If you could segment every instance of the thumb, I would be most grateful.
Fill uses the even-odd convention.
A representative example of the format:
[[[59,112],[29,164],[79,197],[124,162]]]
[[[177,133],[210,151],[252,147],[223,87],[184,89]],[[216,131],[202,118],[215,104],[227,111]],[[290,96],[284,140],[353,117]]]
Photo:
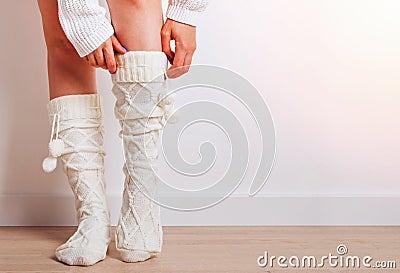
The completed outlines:
[[[115,36],[114,34],[112,37],[111,35],[111,39],[114,50],[118,53],[119,53],[123,54],[127,52],[127,50],[123,47],[119,41]]]

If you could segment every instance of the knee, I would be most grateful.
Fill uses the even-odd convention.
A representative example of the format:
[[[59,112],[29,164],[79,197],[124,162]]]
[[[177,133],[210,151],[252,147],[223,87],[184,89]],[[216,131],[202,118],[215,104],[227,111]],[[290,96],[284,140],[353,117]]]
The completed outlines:
[[[60,36],[58,37],[52,37],[46,40],[46,44],[49,56],[53,58],[61,59],[65,58],[70,60],[72,56],[73,57],[79,56],[78,55],[75,49],[68,39],[64,36]]]

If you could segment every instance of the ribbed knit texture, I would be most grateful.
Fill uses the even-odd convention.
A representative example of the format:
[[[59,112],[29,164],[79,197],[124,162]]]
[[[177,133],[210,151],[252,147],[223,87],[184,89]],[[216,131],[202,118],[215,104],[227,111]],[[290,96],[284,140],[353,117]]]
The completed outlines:
[[[57,98],[50,101],[48,105],[48,112],[50,121],[59,116],[59,126],[57,130],[58,140],[63,142],[63,150],[60,156],[63,167],[76,200],[77,218],[79,224],[76,232],[62,245],[58,247],[55,254],[58,260],[69,265],[76,265],[87,266],[92,265],[104,259],[110,240],[110,226],[109,213],[106,198],[104,175],[104,167],[103,134],[102,116],[99,95],[72,95]]]
[[[54,116],[57,112],[61,116],[63,120],[80,119],[88,119],[92,118],[101,119],[102,117],[102,113],[100,105],[100,96],[96,94],[91,95],[78,95],[64,96],[56,98],[52,100],[48,103],[47,108],[49,116],[49,121],[51,125]]]
[[[112,75],[114,81],[119,82],[136,82],[140,83],[157,82],[165,82],[164,74],[166,69],[167,61],[165,54],[161,52],[156,52],[137,51],[133,52],[128,52],[124,55],[119,54],[115,57],[118,64],[118,72]]]
[[[198,26],[198,21],[201,15],[207,7],[210,1],[200,0],[169,0],[169,5],[167,11],[167,18],[180,22],[194,26]]]
[[[61,25],[67,37],[71,42],[80,56],[81,57],[85,56],[92,52],[108,39],[114,32],[114,30],[109,19],[106,15],[106,9],[100,6],[98,0],[58,0],[58,12]]]
[[[114,32],[110,19],[108,18],[106,9],[100,6],[98,0],[58,0],[58,5],[59,19],[62,27],[67,37],[74,46],[80,57],[85,56],[92,52],[108,39]],[[209,0],[170,0],[167,12],[167,18],[190,25],[196,26],[201,13],[205,10],[208,4]]]
[[[160,221],[160,207],[152,200],[157,200],[158,192],[158,178],[155,173],[157,169],[156,163],[158,156],[157,142],[160,131],[163,127],[163,118],[165,114],[165,105],[160,101],[166,90],[165,82],[158,72],[165,72],[167,68],[167,61],[165,55],[161,52],[129,52],[124,55],[119,56],[118,61],[122,66],[112,78],[114,83],[113,92],[117,99],[115,106],[115,114],[121,125],[120,135],[123,139],[126,161],[123,167],[125,178],[124,189],[121,213],[116,231],[116,246],[124,262],[140,262],[155,256],[162,250],[162,227]],[[154,82],[150,82],[152,78],[157,80]]]

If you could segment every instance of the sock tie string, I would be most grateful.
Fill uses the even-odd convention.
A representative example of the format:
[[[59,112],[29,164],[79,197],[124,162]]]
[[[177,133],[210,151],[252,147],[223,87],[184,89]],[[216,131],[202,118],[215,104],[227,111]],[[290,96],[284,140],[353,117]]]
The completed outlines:
[[[51,133],[50,139],[48,147],[49,151],[49,155],[44,159],[42,164],[42,168],[44,172],[49,173],[55,170],[57,166],[57,158],[63,154],[65,147],[64,148],[64,143],[60,138],[59,140],[60,118],[60,111],[53,116],[53,117]],[[55,137],[54,139],[54,135],[55,133]]]
[[[59,137],[59,133],[66,129],[60,130],[61,118],[61,111],[54,114],[52,124],[51,134],[48,146],[48,156],[43,160],[42,164],[42,168],[44,172],[48,173],[52,172],[56,169],[57,165],[57,159],[61,156],[69,153],[78,152],[99,152],[104,154],[104,151],[99,148],[92,145],[85,145],[79,144],[72,146],[72,143],[66,143]],[[73,120],[69,121],[62,121],[66,123],[62,125],[68,128],[76,127],[74,128],[95,128],[101,126],[101,124],[96,122],[92,123],[87,122],[80,124],[75,121],[77,120]],[[66,148],[67,144],[72,147]],[[65,166],[70,167],[68,163]]]

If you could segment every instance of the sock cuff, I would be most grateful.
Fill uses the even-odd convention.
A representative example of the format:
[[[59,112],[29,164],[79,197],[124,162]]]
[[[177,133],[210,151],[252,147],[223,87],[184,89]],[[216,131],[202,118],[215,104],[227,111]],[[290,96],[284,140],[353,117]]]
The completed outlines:
[[[155,82],[161,82],[165,81],[165,74],[168,67],[168,61],[165,53],[156,51],[131,51],[124,54],[118,54],[116,57],[118,68],[116,73],[112,75],[113,82],[138,82],[142,83]]]
[[[49,119],[49,122],[52,123],[55,114],[59,114],[61,121],[74,119],[97,118],[102,118],[102,114],[100,98],[99,94],[87,94],[83,95],[72,95],[64,96],[53,99],[48,103],[47,107]]]

